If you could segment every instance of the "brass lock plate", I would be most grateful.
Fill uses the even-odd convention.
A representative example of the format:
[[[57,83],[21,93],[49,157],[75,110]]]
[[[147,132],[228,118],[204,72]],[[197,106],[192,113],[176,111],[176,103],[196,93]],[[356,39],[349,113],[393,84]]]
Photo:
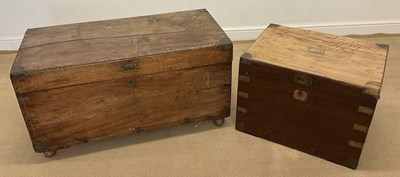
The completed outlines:
[[[293,97],[295,99],[301,101],[305,101],[307,100],[307,96],[308,96],[307,92],[300,90],[296,90],[298,89],[294,90]]]

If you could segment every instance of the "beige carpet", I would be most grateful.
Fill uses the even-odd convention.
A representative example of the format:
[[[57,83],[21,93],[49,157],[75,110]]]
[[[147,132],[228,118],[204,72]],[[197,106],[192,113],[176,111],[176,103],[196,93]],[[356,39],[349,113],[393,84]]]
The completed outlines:
[[[9,79],[9,71],[16,53],[3,52],[0,57],[0,177],[22,176],[26,177],[31,176],[41,177],[50,176],[94,176],[98,177],[107,176],[258,176],[302,176],[306,177],[317,176],[350,176],[354,177],[363,176],[400,176],[400,35],[376,35],[374,36],[361,36],[365,39],[390,45],[390,50],[381,98],[376,111],[359,165],[358,170],[352,170],[271,142],[239,132],[234,129],[235,114],[228,118],[224,126],[219,128],[215,127],[211,122],[204,122],[174,127],[101,141],[78,145],[61,151],[52,159],[44,158],[42,154],[34,153],[32,146]],[[239,55],[249,46],[250,42],[237,42],[235,48],[233,87],[232,92],[237,93],[237,65]],[[236,96],[233,94],[232,107],[236,107]]]

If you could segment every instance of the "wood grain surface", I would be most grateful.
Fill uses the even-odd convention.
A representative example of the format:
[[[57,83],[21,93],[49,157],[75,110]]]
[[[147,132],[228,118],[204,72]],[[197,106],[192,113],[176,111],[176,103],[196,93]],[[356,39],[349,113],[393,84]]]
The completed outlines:
[[[323,33],[271,24],[249,48],[243,58],[251,59],[267,63],[274,65],[312,74],[353,85],[362,88],[369,89],[369,93],[375,96],[379,96],[381,88],[388,49],[387,45],[346,37],[344,37]]]
[[[271,24],[240,58],[236,129],[322,158],[354,169],[357,167],[366,138],[380,95],[388,50],[388,46],[360,40]]]
[[[143,176],[178,176],[190,176],[194,177],[215,176],[241,177],[246,176],[262,177],[267,176],[336,177],[400,177],[400,121],[399,117],[400,113],[400,46],[400,35],[382,35],[352,36],[373,42],[390,44],[390,48],[381,95],[364,146],[357,170],[352,170],[311,155],[235,130],[237,88],[239,61],[240,57],[254,41],[244,41],[234,42],[234,50],[232,90],[232,108],[231,116],[227,118],[223,127],[215,127],[211,121],[204,121],[150,131],[138,134],[109,138],[105,140],[90,142],[59,151],[57,155],[50,159],[44,158],[42,154],[33,153],[30,138],[20,111],[9,77],[9,72],[15,57],[16,53],[0,55],[0,121],[0,176],[48,177],[63,176],[100,177],[118,176],[122,177]]]
[[[127,77],[158,73],[188,68],[205,66],[223,63],[230,63],[232,60],[232,44],[221,46],[219,46],[182,51],[158,55],[124,59],[119,61],[94,64],[63,68],[55,70],[51,70],[33,73],[33,74],[23,72],[21,73],[11,73],[12,80],[16,93],[25,93],[38,90],[51,89],[80,84],[93,82],[97,82]],[[128,65],[136,65],[137,68],[133,71],[129,72],[125,72],[122,67]]]
[[[122,19],[100,21],[31,29],[27,31],[14,62],[10,75],[19,104],[35,150],[37,152],[55,151],[76,144],[121,135],[149,130],[172,125],[208,120],[222,119],[230,115],[230,95],[233,46],[229,38],[205,9],[196,10]]]
[[[221,64],[195,69],[189,69],[170,72],[119,79],[48,90],[30,92],[18,96],[27,126],[30,132],[35,151],[40,152],[60,149],[78,143],[119,135],[143,131],[176,124],[187,123],[207,119],[219,119],[229,116],[230,98],[231,64]]]
[[[96,63],[107,62],[126,59],[143,56],[147,56],[194,49],[218,46],[232,43],[208,12],[204,9],[196,10],[129,18],[103,21],[82,23],[56,26],[32,29],[28,29],[25,35],[12,69],[11,73],[33,73],[45,70],[56,70],[61,68],[86,65]]]

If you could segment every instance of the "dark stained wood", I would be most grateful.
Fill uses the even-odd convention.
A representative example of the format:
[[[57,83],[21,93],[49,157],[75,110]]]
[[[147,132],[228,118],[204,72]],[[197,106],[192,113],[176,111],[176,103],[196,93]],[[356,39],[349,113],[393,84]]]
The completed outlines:
[[[365,92],[372,88],[380,90],[383,73],[374,75],[375,70],[380,70],[377,63],[364,63],[366,71],[371,71],[371,77],[353,75],[360,80],[349,81],[341,78],[355,73],[347,73],[340,62],[343,58],[335,58],[334,48],[340,46],[336,53],[345,50],[355,50],[352,54],[377,52],[363,45],[372,46],[372,44],[361,41],[333,36],[315,32],[311,32],[273,25],[269,27],[276,31],[270,32],[268,28],[249,49],[240,59],[236,129],[322,158],[351,168],[356,168],[361,155],[362,147],[365,141],[379,97],[379,92]],[[297,51],[301,48],[307,49],[310,45],[316,47],[314,52],[328,48],[330,54],[323,56],[319,59],[312,55],[306,55],[301,51]],[[359,63],[358,58],[352,55],[347,58],[349,63]],[[365,78],[376,78],[372,86],[365,82]],[[294,37],[304,39],[303,43],[293,42]],[[371,60],[379,55],[373,55],[372,58],[366,58],[362,60]],[[386,61],[386,56],[382,56],[378,60]],[[350,66],[355,70],[362,71],[356,66]],[[317,38],[324,38],[320,41],[312,41]],[[325,56],[329,61],[321,59]],[[288,34],[275,36],[282,33]],[[362,49],[357,51],[358,46]],[[360,86],[361,81],[364,85]]]
[[[244,92],[248,93],[248,98],[238,97],[238,106],[245,108],[247,113],[237,112],[237,123],[238,129],[247,133],[267,139],[329,160],[340,164],[344,164],[351,159],[359,159],[361,153],[361,149],[349,146],[347,141],[352,140],[357,142],[364,143],[366,136],[366,132],[361,132],[353,129],[353,124],[358,124],[369,127],[372,119],[372,115],[361,113],[357,110],[359,105],[363,105],[374,109],[377,101],[375,97],[363,97],[362,90],[351,86],[337,83],[331,80],[314,76],[314,84],[310,87],[299,84],[293,83],[293,76],[297,72],[272,66],[262,65],[254,63],[250,66],[246,65],[241,65],[240,74],[247,72],[251,78],[250,82],[246,82],[240,81],[238,90]],[[303,102],[293,98],[293,92],[298,89],[308,93],[307,100]],[[252,75],[257,72],[260,75]]]
[[[26,33],[13,65],[10,75],[23,116],[36,152],[54,151],[76,144],[121,135],[156,129],[162,127],[198,121],[222,119],[230,115],[230,92],[231,80],[232,44],[230,40],[208,12],[204,9],[197,10],[113,20],[55,26],[33,29],[29,29]]]

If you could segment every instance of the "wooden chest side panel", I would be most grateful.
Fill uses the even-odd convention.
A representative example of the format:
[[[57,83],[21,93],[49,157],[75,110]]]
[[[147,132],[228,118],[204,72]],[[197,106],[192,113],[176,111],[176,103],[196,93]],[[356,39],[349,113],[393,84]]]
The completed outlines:
[[[294,76],[299,73],[284,69],[275,66],[262,64],[254,62],[250,64],[241,64],[239,69],[240,79],[239,84],[237,121],[236,125],[238,130],[282,144],[323,158],[353,168],[357,165],[372,117],[373,112],[365,113],[359,111],[359,105],[373,110],[376,105],[377,99],[371,95],[362,95],[362,88],[358,88],[343,84],[327,79],[314,76],[312,85],[308,86],[300,84],[294,82]],[[294,98],[294,94],[295,90],[300,90],[307,94],[306,100],[299,100]]]
[[[129,58],[122,61],[102,63],[68,68],[64,68],[56,70],[46,71],[31,74],[22,72],[18,73],[11,73],[11,77],[15,91],[17,94],[46,89],[51,89],[73,85],[102,81],[148,74],[166,72],[174,70],[179,70],[194,67],[198,67],[217,64],[220,63],[230,63],[232,59],[232,44],[227,45],[176,52],[160,55],[135,58]],[[131,66],[136,67],[129,71],[124,70],[123,66]]]
[[[229,116],[230,102],[231,64],[226,64],[217,65],[149,75],[145,75],[114,80],[41,91],[32,92],[18,95],[17,96],[24,100],[23,107],[27,109],[25,116],[35,150],[40,152],[62,148],[74,144],[107,137],[143,131],[170,125],[207,119],[217,119]]]

